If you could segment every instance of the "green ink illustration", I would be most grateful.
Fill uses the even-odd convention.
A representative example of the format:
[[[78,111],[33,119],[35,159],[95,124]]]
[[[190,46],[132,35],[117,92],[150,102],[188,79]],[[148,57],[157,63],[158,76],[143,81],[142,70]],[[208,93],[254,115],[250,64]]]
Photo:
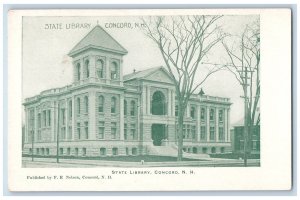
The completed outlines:
[[[23,17],[23,89],[22,166],[30,168],[37,167],[101,167],[105,166],[126,167],[167,167],[171,166],[220,167],[260,167],[260,20],[258,15],[240,16],[207,15],[179,16],[126,17],[67,17],[63,19],[56,17],[47,17],[39,19],[35,17]]]

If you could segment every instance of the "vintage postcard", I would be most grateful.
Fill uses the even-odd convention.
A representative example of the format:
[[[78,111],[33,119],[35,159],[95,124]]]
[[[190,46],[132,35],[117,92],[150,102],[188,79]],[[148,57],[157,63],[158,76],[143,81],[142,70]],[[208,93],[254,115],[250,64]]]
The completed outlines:
[[[14,191],[191,191],[214,190],[291,190],[291,76],[291,11],[287,9],[242,9],[174,10],[11,10],[8,17],[9,49],[8,80],[9,84],[9,150],[9,190]]]

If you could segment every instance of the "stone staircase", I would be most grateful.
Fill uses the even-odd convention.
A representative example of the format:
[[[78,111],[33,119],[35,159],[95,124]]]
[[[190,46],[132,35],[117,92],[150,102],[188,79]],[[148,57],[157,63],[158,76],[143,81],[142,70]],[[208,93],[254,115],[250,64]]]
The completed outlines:
[[[178,150],[176,145],[171,145],[173,146],[148,146],[148,155],[165,156],[177,157],[178,155]],[[210,156],[207,154],[195,154],[183,152],[183,156],[184,158],[197,159],[210,159]]]

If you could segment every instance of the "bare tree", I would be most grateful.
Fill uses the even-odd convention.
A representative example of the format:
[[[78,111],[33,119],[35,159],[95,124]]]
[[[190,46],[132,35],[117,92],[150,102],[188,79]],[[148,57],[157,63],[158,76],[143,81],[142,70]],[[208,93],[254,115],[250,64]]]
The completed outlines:
[[[201,64],[203,58],[207,56],[211,49],[219,43],[226,36],[222,31],[220,26],[218,26],[216,22],[223,16],[159,16],[157,17],[152,17],[142,18],[144,25],[143,30],[147,36],[155,42],[161,53],[167,69],[170,74],[175,87],[178,109],[178,116],[177,120],[178,130],[178,161],[182,161],[183,135],[183,127],[184,115],[191,95],[206,81],[208,77],[222,68],[223,67],[215,66],[208,68]],[[197,75],[197,71],[202,72],[201,77]]]
[[[251,147],[253,127],[260,124],[259,99],[260,101],[260,78],[259,74],[260,68],[260,33],[259,22],[258,20],[247,26],[246,27],[243,32],[234,43],[229,46],[229,42],[223,41],[222,42],[228,56],[229,61],[226,65],[229,70],[235,75],[235,77],[242,87],[245,103],[244,130],[244,163],[247,167],[247,158],[251,151]]]

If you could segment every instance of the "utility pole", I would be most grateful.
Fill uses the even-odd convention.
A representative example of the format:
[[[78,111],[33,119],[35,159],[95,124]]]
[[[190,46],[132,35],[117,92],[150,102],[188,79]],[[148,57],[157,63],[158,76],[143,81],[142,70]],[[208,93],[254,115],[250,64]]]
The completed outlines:
[[[241,96],[241,98],[244,98],[244,128],[243,132],[244,136],[244,166],[247,167],[248,147],[249,140],[248,121],[249,121],[248,116],[248,78],[249,80],[248,73],[248,67],[244,66],[240,72],[239,70],[240,76],[242,79],[242,85],[244,93],[244,96]],[[251,73],[251,70],[250,71]]]

